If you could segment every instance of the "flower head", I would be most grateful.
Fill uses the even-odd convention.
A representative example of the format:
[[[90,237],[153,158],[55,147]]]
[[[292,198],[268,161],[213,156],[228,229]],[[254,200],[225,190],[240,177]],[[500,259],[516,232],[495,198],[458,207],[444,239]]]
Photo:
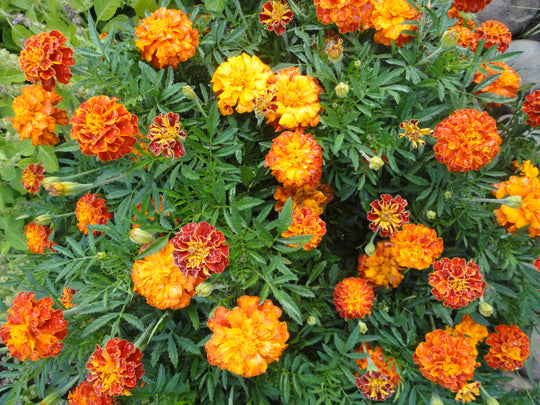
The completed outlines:
[[[458,10],[464,12],[469,12],[476,13],[484,9],[486,5],[488,5],[493,0],[454,0],[451,6]]]
[[[420,129],[418,126],[418,119],[412,119],[409,121],[404,121],[400,124],[400,128],[404,130],[405,132],[398,135],[399,139],[406,136],[413,145],[414,148],[417,148],[418,144],[425,145],[425,141],[422,139],[424,135],[430,135],[434,132],[429,128],[424,128]]]
[[[389,381],[393,389],[397,388],[401,378],[396,369],[396,363],[393,357],[384,356],[383,350],[381,346],[376,346],[375,349],[371,349],[369,343],[363,343],[355,349],[355,352],[360,353],[364,353],[364,346],[367,351],[369,358],[377,369],[384,375],[389,376]],[[358,365],[359,369],[369,369],[369,362],[367,358],[362,359],[357,359],[356,362]]]
[[[325,48],[325,52],[328,57],[330,62],[335,64],[342,60],[343,58],[343,49],[342,42],[343,44],[343,39],[338,37],[337,40],[330,40],[326,46]]]
[[[254,107],[255,113],[258,119],[258,120],[262,122],[262,120],[266,114],[270,111],[276,112],[278,107],[276,103],[277,101],[277,97],[271,90],[267,89],[263,94],[255,99],[254,103]]]
[[[88,225],[105,224],[112,218],[113,214],[107,211],[109,210],[105,203],[105,199],[99,198],[99,194],[91,194],[88,192],[77,201],[75,213],[78,221],[77,226],[81,232],[88,235]],[[93,230],[93,235],[95,236],[101,233],[97,231]]]
[[[90,184],[84,184],[72,182],[63,182],[61,181],[57,182],[53,182],[47,181],[51,178],[47,178],[44,182],[45,189],[48,191],[51,196],[61,196],[78,194],[80,192],[88,189]]]
[[[92,384],[85,380],[80,384],[73,390],[69,392],[68,397],[68,405],[113,405],[114,399],[108,395],[100,391]]]
[[[36,302],[34,292],[25,293],[21,292],[15,299],[11,308],[7,309],[8,315],[7,321],[0,326],[0,336],[2,343],[6,345],[12,357],[24,361],[28,359],[34,361],[49,357],[56,357],[60,352],[63,346],[62,341],[67,334],[67,323],[63,318],[63,313],[60,309],[52,310],[53,303],[52,299],[48,297],[43,298]]]
[[[288,345],[284,343],[290,338],[286,323],[278,320],[281,315],[281,309],[273,305],[271,301],[267,300],[259,306],[259,297],[242,296],[237,300],[238,306],[230,310],[220,306],[214,312],[214,316],[208,320],[208,326],[214,333],[205,346],[209,363],[244,377],[252,377],[265,373],[269,364],[277,360]]]
[[[374,156],[370,158],[368,162],[369,164],[369,168],[373,170],[378,171],[384,164],[385,163],[384,160],[377,156]]]
[[[182,141],[186,136],[186,129],[180,129],[182,124],[179,120],[179,115],[168,111],[167,115],[160,114],[153,119],[153,124],[150,125],[149,132],[147,136],[151,141],[148,146],[157,158],[162,152],[165,157],[172,157],[176,158],[183,157],[186,153]]]
[[[369,226],[374,233],[379,232],[381,237],[387,237],[393,235],[400,228],[402,224],[409,222],[409,212],[404,210],[408,203],[399,194],[395,199],[389,194],[381,194],[381,200],[376,200],[370,203],[371,209],[366,218],[371,222]]]
[[[453,335],[462,334],[466,339],[469,344],[474,348],[474,352],[475,356],[479,355],[476,346],[481,342],[488,336],[488,330],[485,326],[475,323],[473,319],[467,314],[465,314],[461,322],[452,328],[448,326],[446,328],[445,333]]]
[[[522,109],[526,114],[527,118],[526,122],[532,127],[540,127],[540,90],[535,90],[525,97],[525,101],[523,102]]]
[[[484,48],[490,48],[493,46],[497,46],[497,51],[503,53],[507,50],[512,38],[512,36],[508,28],[501,22],[492,20],[488,20],[475,29],[480,39],[485,39]]]
[[[11,121],[14,128],[19,134],[21,140],[27,139],[31,139],[32,145],[36,146],[41,145],[55,145],[59,141],[58,137],[54,134],[57,125],[68,125],[67,112],[55,107],[62,99],[56,92],[45,90],[40,83],[32,86],[27,86],[22,89],[21,95],[14,99],[12,104],[12,108],[15,114],[15,118],[7,118]]]
[[[486,70],[489,76],[486,76],[478,70],[473,79],[473,83],[479,83],[487,77],[496,74],[501,74],[496,80],[480,90],[476,94],[488,92],[494,94],[510,98],[516,97],[520,87],[520,78],[514,70],[503,62],[494,62],[482,65]],[[497,66],[503,71],[491,69],[493,66]]]
[[[304,250],[308,251],[317,246],[326,232],[326,224],[318,215],[307,208],[301,208],[301,209],[293,211],[293,221],[291,225],[280,237],[287,238],[292,236],[307,235],[312,235],[312,239],[307,242],[303,247]],[[298,244],[289,245],[287,246],[294,247],[298,246]]]
[[[300,187],[303,185],[314,186],[319,182],[322,173],[321,169],[323,164],[322,159],[322,151],[320,146],[310,133],[285,131],[273,140],[272,146],[265,159],[265,167],[269,166],[277,180],[289,188]]]
[[[25,189],[30,193],[35,194],[39,191],[40,186],[44,179],[44,174],[45,170],[41,162],[37,164],[29,164],[26,169],[23,170],[22,175],[22,184]]]
[[[391,238],[392,246],[391,254],[400,266],[412,268],[420,270],[427,268],[442,254],[443,248],[443,243],[442,239],[437,237],[436,231],[421,224],[416,225],[412,224],[405,224],[400,231],[396,232]]]
[[[375,296],[372,287],[368,285],[366,279],[351,277],[343,280],[336,285],[333,296],[335,306],[341,317],[348,319],[364,318],[366,315],[370,315]]]
[[[278,186],[274,195],[274,197],[277,201],[275,207],[276,212],[281,212],[282,208],[289,197],[292,198],[293,210],[299,210],[303,208],[309,209],[314,213],[319,215],[322,214],[325,207],[328,203],[334,199],[334,196],[332,187],[323,183],[317,183],[316,186],[303,185],[297,188],[282,187]]]
[[[479,389],[481,384],[478,380],[474,382],[465,384],[462,388],[458,390],[455,399],[458,402],[470,402],[474,400],[479,394]]]
[[[315,0],[316,11],[318,19],[324,24],[328,24],[335,23],[338,27],[341,34],[352,32],[362,29],[367,29],[371,27],[369,16],[373,8],[372,3],[368,0],[342,0],[338,1],[332,0]]]
[[[393,394],[394,388],[390,381],[390,377],[378,371],[371,370],[367,372],[360,377],[355,379],[355,383],[362,393],[365,398],[369,400],[381,401],[385,400]]]
[[[392,255],[392,242],[385,240],[387,241],[379,241],[376,246],[374,254],[371,255],[363,254],[359,256],[357,268],[360,276],[365,279],[374,286],[384,287],[388,288],[391,284],[393,288],[397,287],[404,277],[401,272],[405,268],[400,266]]]
[[[25,79],[33,83],[41,82],[45,90],[50,91],[56,86],[56,80],[61,83],[68,84],[72,76],[69,66],[74,65],[73,52],[71,48],[64,46],[67,41],[66,37],[56,30],[48,32],[44,32],[34,35],[27,39],[21,52],[20,57],[21,70],[25,72]]]
[[[449,171],[456,172],[466,172],[472,170],[477,170],[488,164],[499,152],[502,141],[497,132],[496,121],[485,112],[481,113],[473,109],[463,109],[454,112],[451,116],[438,124],[433,135],[437,140],[434,150],[436,159],[447,166]]]
[[[89,383],[93,384],[96,389],[105,394],[111,396],[126,395],[131,395],[130,390],[134,389],[144,373],[144,369],[140,359],[144,356],[139,349],[134,347],[133,343],[124,340],[120,340],[117,336],[116,338],[109,340],[102,349],[96,344],[96,349],[89,359],[86,366],[89,371],[87,379]]]
[[[49,240],[51,234],[54,228],[49,228],[45,225],[38,225],[33,222],[31,222],[25,226],[26,243],[31,252],[34,253],[43,254],[46,248],[49,248],[51,252],[55,251],[52,246],[58,244]]]
[[[285,32],[287,24],[292,21],[293,16],[293,12],[288,6],[286,0],[279,0],[277,1],[268,1],[262,6],[262,10],[259,14],[259,22],[264,24],[269,31],[274,31],[278,36]]]
[[[369,0],[373,8],[369,17],[372,25],[377,31],[374,37],[375,42],[390,46],[392,41],[395,41],[397,46],[400,47],[405,43],[410,42],[413,37],[406,34],[402,34],[402,31],[412,31],[418,28],[414,25],[402,23],[406,20],[417,20],[420,14],[405,0]]]
[[[172,253],[175,263],[184,274],[199,278],[208,279],[213,273],[222,273],[224,269],[228,264],[229,246],[225,244],[226,240],[222,232],[218,231],[215,227],[205,222],[199,223],[191,223],[182,227],[180,231],[169,242],[175,247]]]
[[[78,291],[66,286],[63,289],[61,300],[62,305],[67,309],[74,307],[76,305],[71,302],[73,297]]]
[[[519,327],[513,324],[509,325],[502,324],[495,327],[496,333],[489,333],[485,343],[491,346],[487,355],[484,357],[488,365],[493,368],[505,371],[514,371],[523,367],[523,363],[527,358],[530,352],[529,347],[529,338],[523,333]]]
[[[170,66],[176,70],[177,66],[180,61],[184,62],[195,54],[199,41],[199,35],[198,31],[192,28],[192,21],[180,10],[169,9],[162,7],[143,20],[140,20],[138,24],[135,28],[135,34],[137,38],[135,44],[141,53],[143,58],[159,69],[163,69]]]
[[[469,48],[472,52],[476,51],[480,37],[478,33],[465,26],[460,25],[456,25],[453,27],[449,27],[448,31],[455,33],[459,36],[457,43],[457,45],[465,48]]]

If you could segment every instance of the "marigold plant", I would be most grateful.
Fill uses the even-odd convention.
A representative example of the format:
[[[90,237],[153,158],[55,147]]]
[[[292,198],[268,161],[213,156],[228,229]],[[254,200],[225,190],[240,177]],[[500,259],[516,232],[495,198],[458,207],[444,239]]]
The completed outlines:
[[[488,20],[475,29],[478,34],[479,34],[479,38],[485,40],[484,47],[489,48],[496,46],[498,52],[504,53],[507,49],[512,40],[512,36],[508,28],[501,22],[492,20]]]
[[[529,345],[529,339],[518,326],[513,324],[507,325],[502,324],[495,327],[496,333],[489,333],[485,343],[490,347],[488,354],[484,357],[488,365],[493,368],[508,371],[514,371],[523,367],[523,363],[528,357],[530,352]]]
[[[389,376],[375,370],[368,371],[360,377],[355,379],[355,384],[360,390],[365,398],[369,400],[383,401],[390,397],[394,393],[394,388],[391,383]]]
[[[293,210],[298,210],[304,208],[310,209],[314,213],[319,215],[322,214],[325,207],[328,203],[334,199],[332,187],[324,183],[317,183],[314,187],[305,184],[297,188],[282,187],[278,186],[273,198],[277,200],[275,207],[276,212],[281,212],[283,206],[289,197],[291,198],[293,206]]]
[[[72,303],[72,299],[74,295],[79,291],[66,286],[63,289],[61,297],[61,302],[63,306],[67,309],[71,308],[75,306],[76,305]]]
[[[336,285],[334,289],[334,304],[341,317],[348,319],[364,318],[367,314],[370,316],[375,296],[372,287],[368,285],[365,279],[354,277],[350,277],[343,280]]]
[[[27,246],[32,253],[43,254],[47,248],[52,252],[54,252],[54,248],[52,246],[58,244],[50,240],[50,236],[53,231],[53,228],[50,228],[45,225],[38,225],[34,222],[29,222],[25,227],[26,242]]]
[[[364,346],[372,362],[383,375],[387,375],[389,377],[389,381],[393,389],[397,388],[401,378],[397,371],[395,359],[393,357],[385,356],[381,346],[376,346],[373,350],[368,343],[363,343],[355,349],[355,352],[360,353],[365,353]],[[356,362],[360,370],[363,370],[369,367],[367,359],[357,359]]]
[[[443,249],[443,243],[442,238],[438,238],[436,231],[421,224],[405,224],[402,228],[391,237],[392,248],[391,253],[400,266],[422,270],[429,267],[442,253]]]
[[[457,391],[455,399],[458,402],[464,402],[464,403],[473,401],[480,393],[479,390],[481,383],[478,381],[476,381],[471,383],[465,384],[461,389]]]
[[[490,93],[510,98],[516,97],[520,87],[521,80],[517,73],[510,67],[503,62],[495,62],[485,65],[481,65],[486,69],[488,76],[485,75],[479,71],[474,75],[473,82],[478,83],[493,74],[500,74],[500,76],[493,82],[478,91],[477,94],[482,93]],[[497,66],[503,71],[492,69],[492,66]]]
[[[88,235],[88,225],[106,224],[113,216],[106,204],[104,199],[100,198],[98,194],[88,192],[77,201],[76,206],[75,213],[78,221],[77,226],[81,232]],[[93,235],[95,236],[102,233],[93,229]]]
[[[478,324],[467,314],[465,314],[461,322],[453,327],[446,326],[445,333],[453,335],[460,334],[464,335],[467,341],[474,349],[475,356],[479,355],[478,354],[477,347],[478,343],[483,342],[488,335],[488,330],[486,326]]]
[[[484,9],[492,0],[453,0],[452,7],[453,7],[460,11],[476,13]]]

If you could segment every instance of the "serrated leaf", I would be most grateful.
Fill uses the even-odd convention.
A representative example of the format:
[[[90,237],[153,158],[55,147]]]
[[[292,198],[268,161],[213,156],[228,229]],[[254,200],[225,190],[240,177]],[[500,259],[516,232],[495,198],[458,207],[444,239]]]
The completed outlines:
[[[43,164],[44,169],[48,173],[53,173],[59,171],[59,166],[57,158],[55,154],[54,147],[49,145],[40,145],[38,148],[38,158]]]

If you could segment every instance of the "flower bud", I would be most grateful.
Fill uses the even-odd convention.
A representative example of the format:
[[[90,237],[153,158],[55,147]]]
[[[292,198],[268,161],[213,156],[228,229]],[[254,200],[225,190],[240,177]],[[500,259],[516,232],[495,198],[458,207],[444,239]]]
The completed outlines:
[[[210,296],[214,289],[214,285],[212,283],[205,281],[198,285],[195,290],[197,295],[201,297],[206,297]]]
[[[360,68],[362,65],[362,61],[358,60],[357,59],[354,63],[354,65],[356,68]]]
[[[491,316],[493,312],[493,308],[491,305],[484,301],[481,301],[479,305],[479,310],[480,314],[486,317],[487,317]]]
[[[364,249],[365,253],[369,256],[373,255],[375,252],[376,251],[375,246],[373,242],[373,240],[372,239]]]
[[[442,399],[438,393],[436,391],[432,396],[430,401],[430,405],[444,405],[444,403]]]
[[[443,35],[441,39],[440,46],[441,49],[447,50],[452,48],[456,45],[458,41],[460,36],[457,31],[451,30],[447,30]]]
[[[62,180],[58,177],[54,176],[50,177],[45,177],[42,183],[42,185],[44,188],[48,188],[51,184],[60,182]]]
[[[430,210],[429,210],[427,211],[426,212],[426,217],[430,220],[434,220],[436,217],[436,213],[434,211]]]
[[[91,185],[89,184],[83,184],[72,182],[60,182],[56,183],[52,183],[45,187],[49,194],[53,196],[60,196],[71,195],[79,193],[79,192],[87,190]]]
[[[101,260],[105,258],[106,257],[106,253],[101,251],[99,252],[97,252],[96,257],[95,255],[96,259]]]
[[[129,237],[132,242],[138,244],[148,244],[154,242],[155,238],[152,234],[139,228],[133,228],[129,233]]]
[[[317,318],[313,316],[309,316],[306,321],[306,322],[309,326],[313,326],[317,324]]]
[[[444,192],[444,197],[445,199],[449,199],[453,197],[453,193],[450,191],[448,190]]]
[[[43,214],[38,216],[34,219],[34,223],[38,225],[49,225],[52,223],[53,217],[52,215],[47,213],[48,214]]]
[[[196,93],[194,91],[191,86],[187,85],[186,85],[182,87],[182,92],[185,97],[191,100],[195,100],[197,97]]]
[[[338,97],[342,98],[346,97],[349,92],[349,87],[346,83],[340,82],[335,88],[335,92]]]
[[[499,404],[498,400],[491,396],[487,396],[485,399],[487,405],[499,405]]]
[[[359,331],[361,334],[365,334],[368,330],[367,324],[364,322],[360,320],[359,322],[358,320]]]
[[[369,168],[373,170],[377,171],[384,165],[384,161],[379,157],[378,156],[374,156],[369,159]]]
[[[326,53],[331,63],[336,64],[340,62],[342,60],[343,56],[343,49],[342,45],[343,41],[340,37],[337,42],[335,41],[330,41],[326,47],[325,49],[325,53]]]
[[[517,195],[518,196],[510,196],[505,198],[501,200],[501,203],[511,208],[515,209],[519,209],[521,206],[523,202],[523,200],[521,196]]]

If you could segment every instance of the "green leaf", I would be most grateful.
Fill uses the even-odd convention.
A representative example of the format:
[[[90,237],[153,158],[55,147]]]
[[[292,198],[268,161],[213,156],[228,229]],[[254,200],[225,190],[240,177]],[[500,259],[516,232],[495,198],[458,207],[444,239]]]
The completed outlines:
[[[59,166],[57,158],[54,151],[54,147],[49,145],[40,145],[38,148],[38,158],[43,164],[44,169],[48,173],[53,173],[59,171]]]
[[[279,236],[288,229],[291,225],[293,221],[292,215],[293,211],[292,200],[289,196],[282,209],[282,210],[279,214],[277,228],[277,233]]]
[[[259,198],[247,197],[245,197],[235,202],[235,207],[240,211],[262,204],[265,201]]]
[[[115,14],[117,10],[122,4],[122,0],[96,0],[94,3],[94,8],[96,15],[96,21],[106,21],[112,18]]]
[[[156,10],[158,6],[155,0],[137,0],[137,1],[133,7],[140,18],[144,18],[145,16],[145,12],[147,9],[150,13]]]
[[[227,0],[204,0],[203,2],[207,10],[212,11],[218,12],[223,10],[225,6]]]

